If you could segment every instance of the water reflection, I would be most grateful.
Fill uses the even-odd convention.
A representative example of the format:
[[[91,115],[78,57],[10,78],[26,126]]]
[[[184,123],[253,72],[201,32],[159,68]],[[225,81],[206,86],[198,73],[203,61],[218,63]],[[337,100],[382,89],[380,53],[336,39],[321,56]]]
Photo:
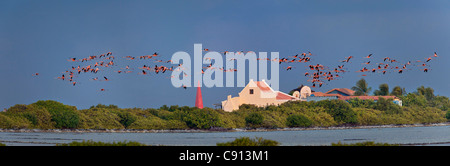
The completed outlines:
[[[273,140],[280,142],[282,146],[315,146],[330,145],[337,142],[348,143],[352,143],[370,141],[385,143],[412,145],[425,145],[450,146],[450,126],[430,126],[428,127],[411,127],[389,128],[348,129],[318,130],[273,131],[257,132],[242,131],[228,132],[201,132],[193,133],[187,132],[175,133],[171,132],[161,133],[121,133],[69,132],[34,132],[30,133],[22,132],[0,132],[0,141],[8,146],[52,146],[58,143],[69,143],[75,141],[89,140],[107,142],[134,141],[149,145],[200,146],[214,146],[219,142],[228,142],[240,137],[260,137]]]

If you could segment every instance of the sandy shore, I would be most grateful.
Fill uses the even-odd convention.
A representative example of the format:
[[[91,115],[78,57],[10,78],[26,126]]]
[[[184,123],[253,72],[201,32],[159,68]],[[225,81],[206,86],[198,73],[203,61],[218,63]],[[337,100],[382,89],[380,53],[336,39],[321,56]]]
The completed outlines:
[[[332,130],[355,129],[360,129],[383,128],[389,128],[412,127],[417,127],[440,126],[446,126],[450,125],[450,121],[445,123],[421,124],[414,124],[392,125],[384,125],[362,126],[345,126],[323,127],[319,127],[297,128],[284,128],[270,129],[264,128],[250,129],[246,128],[226,129],[217,128],[208,130],[193,129],[185,130],[149,130],[141,129],[143,130],[131,129],[102,129],[98,130],[92,129],[0,129],[0,132],[53,132],[58,133],[62,132],[89,133],[194,133],[217,132],[256,132],[279,131],[287,131],[310,130]]]

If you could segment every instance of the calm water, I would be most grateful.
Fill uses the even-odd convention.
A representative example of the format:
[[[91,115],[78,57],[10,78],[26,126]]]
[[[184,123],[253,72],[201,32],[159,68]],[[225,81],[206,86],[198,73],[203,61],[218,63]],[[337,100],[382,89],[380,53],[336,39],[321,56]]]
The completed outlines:
[[[429,127],[414,127],[392,128],[347,129],[319,130],[276,131],[254,132],[243,131],[229,132],[188,133],[87,133],[65,132],[58,133],[52,132],[0,132],[0,142],[10,146],[52,146],[58,143],[67,143],[75,141],[89,140],[106,142],[121,141],[135,141],[150,145],[168,145],[191,146],[213,146],[220,142],[226,142],[234,140],[236,138],[246,136],[251,138],[258,137],[262,137],[266,139],[276,140],[285,146],[306,145],[330,145],[337,142],[348,143],[370,141],[386,143],[415,144],[424,144],[446,146],[450,146],[450,126],[431,126]]]

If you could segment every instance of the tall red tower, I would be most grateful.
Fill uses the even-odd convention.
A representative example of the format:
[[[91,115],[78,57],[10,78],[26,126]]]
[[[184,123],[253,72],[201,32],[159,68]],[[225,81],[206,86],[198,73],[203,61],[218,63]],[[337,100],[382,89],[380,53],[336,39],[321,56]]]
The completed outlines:
[[[202,95],[201,94],[200,82],[198,82],[197,92],[196,97],[195,103],[195,107],[202,109],[203,107]]]

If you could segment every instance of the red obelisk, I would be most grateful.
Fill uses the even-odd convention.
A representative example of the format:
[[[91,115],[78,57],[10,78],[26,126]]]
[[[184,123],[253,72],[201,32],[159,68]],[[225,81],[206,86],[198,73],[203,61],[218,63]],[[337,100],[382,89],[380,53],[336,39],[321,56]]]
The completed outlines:
[[[195,103],[195,107],[202,109],[203,107],[202,95],[201,94],[200,82],[198,82],[197,92],[196,97]]]

